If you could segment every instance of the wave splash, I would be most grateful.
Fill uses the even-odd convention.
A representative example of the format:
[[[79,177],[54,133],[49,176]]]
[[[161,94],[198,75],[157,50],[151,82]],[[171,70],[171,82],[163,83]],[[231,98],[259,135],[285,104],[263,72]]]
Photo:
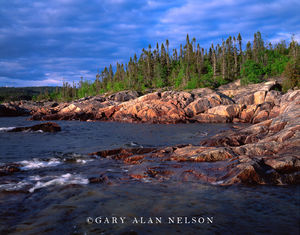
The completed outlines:
[[[54,185],[65,185],[76,184],[78,185],[83,184],[88,184],[89,182],[90,181],[86,178],[81,177],[83,176],[67,173],[60,176],[57,176],[50,180],[45,182],[44,182],[40,180],[44,180],[41,177],[39,181],[35,182],[37,183],[27,191],[31,192],[31,193],[38,189]]]
[[[2,184],[0,186],[0,191],[13,192],[20,191],[33,193],[35,190],[51,186],[60,185],[73,185],[71,184],[80,185],[84,185],[89,183],[89,180],[87,178],[80,176],[82,175],[76,174],[66,173],[66,174],[54,176],[46,176],[42,177],[38,175],[32,176],[29,177],[21,181],[16,183],[14,182]]]
[[[53,158],[48,161],[41,160],[37,159],[29,160],[24,160],[20,162],[19,163],[23,166],[19,168],[22,170],[29,170],[41,168],[48,167],[53,167],[58,165],[62,163],[62,162],[55,158]]]
[[[17,127],[0,127],[0,132],[6,132],[11,130]]]

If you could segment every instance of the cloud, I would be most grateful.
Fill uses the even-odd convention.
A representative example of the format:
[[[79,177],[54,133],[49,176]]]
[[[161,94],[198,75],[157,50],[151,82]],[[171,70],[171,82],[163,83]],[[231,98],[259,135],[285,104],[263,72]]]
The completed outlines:
[[[300,9],[300,2],[291,0],[285,1],[280,0],[270,1],[230,1],[232,0],[218,1],[216,0],[210,1],[187,0],[182,6],[169,9],[166,14],[162,17],[156,34],[175,38],[178,34],[177,30],[173,30],[178,28],[189,33],[204,42],[208,42],[218,38],[226,37],[230,34],[236,35],[240,32],[247,38],[258,30],[273,37],[278,33],[286,32],[298,34],[300,26],[299,15],[296,9]],[[182,40],[183,34],[181,37],[178,41]],[[162,30],[166,28],[168,30]]]
[[[152,44],[153,48],[157,42],[162,43],[168,38],[170,42],[170,48],[179,47],[179,43],[185,43],[186,34],[190,33],[190,37],[195,37],[202,47],[208,47],[212,42],[216,44],[229,35],[237,35],[240,31],[245,42],[253,38],[253,33],[260,30],[266,41],[277,42],[281,40],[289,40],[291,34],[295,33],[295,38],[299,41],[300,29],[300,21],[297,11],[300,7],[299,1],[291,0],[255,0],[251,1],[217,0],[208,1],[204,0],[143,0],[139,1],[131,0],[91,0],[87,3],[83,0],[59,0],[45,1],[41,0],[23,1],[15,0],[5,1],[1,1],[0,15],[0,77],[10,80],[15,84],[19,86],[33,83],[33,81],[43,81],[35,84],[44,84],[48,81],[50,86],[64,78],[69,81],[78,81],[82,75],[88,79],[94,79],[98,69],[102,69],[110,64],[115,65],[117,61],[125,63],[135,53],[139,56],[142,48]],[[5,85],[2,78],[0,85]]]
[[[0,77],[0,81],[3,86],[10,87],[14,87],[19,86],[23,87],[28,86],[32,87],[33,86],[61,86],[62,82],[61,80],[50,79],[38,80],[29,80],[15,79],[4,77]]]

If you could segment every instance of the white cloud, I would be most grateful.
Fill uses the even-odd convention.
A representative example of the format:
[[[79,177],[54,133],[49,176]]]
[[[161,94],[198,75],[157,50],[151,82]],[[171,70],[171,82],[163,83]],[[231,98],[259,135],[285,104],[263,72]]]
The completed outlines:
[[[15,79],[4,77],[0,77],[0,84],[2,84],[4,86],[9,86],[9,87],[13,86],[17,87],[40,86],[61,86],[62,84],[62,80],[60,79],[53,79],[35,80],[29,80]]]
[[[216,44],[222,37],[226,37],[230,35],[235,36],[240,32],[244,39],[252,39],[254,33],[258,30],[262,32],[263,36],[270,35],[269,37],[280,40],[284,39],[289,41],[290,37],[290,33],[295,33],[297,36],[300,32],[300,19],[299,15],[295,9],[300,8],[300,2],[292,0],[260,1],[256,0],[251,1],[215,0],[209,1],[201,0],[187,0],[181,6],[168,9],[166,13],[161,16],[159,23],[154,28],[155,35],[161,38],[163,37],[176,40],[177,46],[180,42],[184,42],[186,33],[199,40],[202,45],[207,45],[213,41]]]
[[[281,32],[277,34],[273,37],[268,40],[269,41],[274,45],[275,44],[280,42],[284,40],[289,41],[293,38],[293,39],[299,43],[300,43],[300,33],[295,34],[289,33],[285,33],[287,32],[281,33]]]

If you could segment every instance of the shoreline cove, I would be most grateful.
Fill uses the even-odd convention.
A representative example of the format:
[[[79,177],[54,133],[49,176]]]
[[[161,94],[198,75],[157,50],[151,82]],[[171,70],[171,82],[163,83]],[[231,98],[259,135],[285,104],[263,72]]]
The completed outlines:
[[[176,225],[183,224],[213,224],[214,222],[214,217],[205,216],[195,217],[181,216],[155,217],[119,217],[111,216],[113,217],[102,216],[99,216],[95,217],[87,217],[86,220],[87,224],[120,224],[174,224],[178,224]]]

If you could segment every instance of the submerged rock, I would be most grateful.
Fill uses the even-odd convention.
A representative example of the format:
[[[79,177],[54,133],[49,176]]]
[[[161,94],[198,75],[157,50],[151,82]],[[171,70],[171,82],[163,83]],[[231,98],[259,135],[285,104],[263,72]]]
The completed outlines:
[[[61,131],[61,127],[57,124],[52,122],[48,122],[46,123],[38,124],[33,126],[27,127],[17,127],[8,131],[9,132],[26,132],[30,131],[39,132],[37,131],[46,132],[56,132]]]
[[[0,176],[3,176],[12,174],[12,173],[21,171],[21,165],[19,164],[13,163],[11,164],[7,164],[3,166],[0,166]]]

